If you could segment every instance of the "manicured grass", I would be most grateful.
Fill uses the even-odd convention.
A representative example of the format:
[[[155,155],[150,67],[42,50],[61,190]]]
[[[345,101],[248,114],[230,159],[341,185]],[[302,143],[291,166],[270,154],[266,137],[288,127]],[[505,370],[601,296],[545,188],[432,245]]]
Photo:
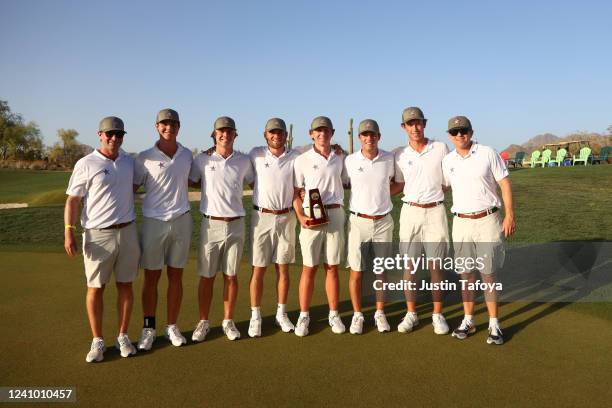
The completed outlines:
[[[70,172],[52,171],[20,170],[16,170],[0,169],[0,203],[26,203],[37,206],[59,204],[65,201],[65,192],[70,176]]]
[[[248,243],[239,277],[240,287],[235,318],[244,338],[232,343],[221,334],[222,286],[219,278],[216,285],[211,318],[213,329],[205,343],[173,348],[161,337],[165,318],[166,277],[159,283],[158,340],[151,353],[139,353],[135,358],[121,359],[113,345],[116,328],[115,291],[112,285],[107,288],[104,328],[108,349],[103,363],[93,365],[83,362],[91,340],[84,307],[85,284],[81,257],[70,259],[63,253],[62,205],[0,211],[0,314],[6,331],[0,344],[0,385],[76,386],[79,406],[181,406],[283,406],[287,405],[420,406],[608,406],[612,392],[604,379],[612,375],[608,338],[612,337],[612,305],[608,303],[537,303],[517,302],[500,305],[500,313],[507,342],[502,348],[485,345],[487,317],[483,304],[476,308],[477,333],[465,342],[433,334],[431,327],[431,302],[418,305],[421,326],[411,334],[388,333],[380,334],[373,329],[372,306],[366,307],[366,332],[363,336],[333,335],[326,323],[327,309],[323,273],[318,273],[313,300],[311,335],[301,339],[292,334],[282,334],[272,325],[275,306],[273,270],[267,273],[262,308],[264,319],[263,338],[247,338],[249,311],[248,280],[250,274]],[[562,240],[612,239],[612,217],[609,213],[612,196],[612,165],[570,168],[525,169],[512,172],[518,228],[513,244]],[[183,307],[178,324],[189,339],[197,319],[197,286],[196,263],[193,256],[185,270]],[[135,284],[135,304],[129,335],[136,342],[142,317],[140,302],[142,272]],[[351,313],[346,271],[341,269],[340,311],[348,327]],[[295,322],[298,312],[297,285],[300,269],[298,265],[291,267],[290,318]],[[459,324],[462,314],[461,305],[448,303],[443,310],[452,328]],[[387,304],[388,317],[394,331],[405,310],[403,303]],[[192,203],[195,247],[200,218],[196,203]],[[399,200],[395,198],[394,220],[399,218]],[[250,198],[245,198],[245,207],[250,209]]]

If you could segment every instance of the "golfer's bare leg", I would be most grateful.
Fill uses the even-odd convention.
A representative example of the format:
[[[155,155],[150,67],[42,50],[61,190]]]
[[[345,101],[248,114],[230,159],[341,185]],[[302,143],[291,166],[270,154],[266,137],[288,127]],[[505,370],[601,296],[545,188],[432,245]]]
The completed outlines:
[[[438,314],[442,313],[443,303],[443,298],[442,291],[439,289],[432,290],[433,310],[433,314]],[[431,282],[435,284],[436,283],[441,283],[443,278],[443,271],[437,266],[430,265],[429,269],[431,277]]]
[[[461,275],[461,279],[468,281],[465,285],[465,289],[462,289],[462,296],[464,311],[464,315],[473,315],[474,309],[474,291],[469,289],[468,288],[469,283],[474,283],[476,279],[475,273],[465,273]]]
[[[214,276],[211,278],[201,277],[200,280],[198,290],[198,299],[200,320],[208,320],[211,305],[213,288],[214,284],[215,277]]]
[[[406,289],[404,292],[406,300],[407,310],[409,312],[416,313],[416,289],[412,290]],[[416,282],[416,273],[412,273],[414,269],[413,265],[409,264],[407,269],[404,270],[404,274],[403,279],[410,282]]]
[[[129,323],[131,315],[133,304],[133,297],[132,282],[116,282],[117,292],[117,306],[119,318],[119,334],[128,332]]]
[[[228,276],[224,274],[224,290],[223,294],[224,306],[224,320],[233,319],[233,315],[237,296],[238,286],[237,276]]]
[[[317,266],[310,267],[308,266],[303,266],[302,273],[300,277],[299,290],[299,298],[300,308],[301,312],[308,312],[311,302],[313,293],[314,285],[314,279],[316,274]]]
[[[144,282],[142,290],[142,294],[143,316],[156,316],[156,308],[158,297],[158,283],[161,276],[161,270],[151,270],[145,269],[144,272]]]
[[[326,272],[326,280],[325,285],[329,308],[331,310],[338,310],[339,288],[338,265],[331,265],[323,264]]]
[[[251,278],[249,286],[251,307],[257,307],[261,305],[261,301],[263,290],[263,280],[267,267],[261,267],[253,266]]]
[[[289,288],[290,284],[289,271],[289,264],[275,264],[275,267],[277,275],[277,292],[278,304],[286,304],[287,302]]]
[[[349,277],[349,289],[353,311],[356,312],[361,312],[361,306],[362,284],[362,275],[360,271],[355,271],[351,269]]]
[[[498,313],[497,294],[496,290],[489,291],[488,289],[485,289],[484,292],[485,301],[488,312],[490,318],[498,318]],[[487,284],[495,284],[496,280],[495,274],[481,274],[482,281]]]
[[[96,288],[88,287],[86,295],[86,306],[89,322],[93,337],[103,337],[102,330],[103,304],[103,296],[105,285],[100,288]]]
[[[167,299],[167,321],[169,325],[176,324],[181,305],[183,293],[182,277],[183,273],[183,268],[176,268],[168,266],[167,269],[168,280]]]

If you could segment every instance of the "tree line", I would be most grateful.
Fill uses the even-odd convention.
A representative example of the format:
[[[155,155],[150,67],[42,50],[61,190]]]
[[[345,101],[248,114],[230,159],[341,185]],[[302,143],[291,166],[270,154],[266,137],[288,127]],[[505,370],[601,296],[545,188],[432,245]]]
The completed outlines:
[[[82,157],[91,150],[88,146],[81,144],[77,141],[78,133],[75,129],[58,129],[57,134],[59,141],[50,146],[44,145],[38,125],[32,121],[26,122],[20,114],[12,112],[7,101],[0,100],[0,159],[2,167],[29,168],[43,169],[70,168]]]

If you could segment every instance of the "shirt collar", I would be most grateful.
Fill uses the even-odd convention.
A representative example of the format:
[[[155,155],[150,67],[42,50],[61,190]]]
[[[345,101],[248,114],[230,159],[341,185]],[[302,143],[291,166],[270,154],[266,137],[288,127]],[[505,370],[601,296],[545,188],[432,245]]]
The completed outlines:
[[[434,140],[430,139],[427,140],[427,144],[425,147],[422,152],[418,152],[408,143],[407,147],[406,145],[407,150],[414,153],[418,155],[422,155],[428,152],[432,149],[433,149],[433,144]]]
[[[378,154],[371,160],[364,156],[360,148],[357,153],[357,157],[361,160],[369,161],[373,162],[377,160],[381,157],[381,151],[382,150],[378,149]]]

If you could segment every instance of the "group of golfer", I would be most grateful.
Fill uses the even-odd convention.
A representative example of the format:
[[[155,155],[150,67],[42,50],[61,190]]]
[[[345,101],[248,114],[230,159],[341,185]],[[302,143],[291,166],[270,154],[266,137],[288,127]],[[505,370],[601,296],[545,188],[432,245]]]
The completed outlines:
[[[506,165],[494,149],[474,142],[472,124],[466,116],[455,116],[448,121],[448,135],[455,149],[450,153],[445,143],[425,137],[427,120],[418,106],[404,109],[401,126],[408,137],[408,144],[389,153],[378,148],[381,135],[377,121],[365,118],[358,127],[360,149],[349,155],[332,142],[334,128],[329,117],[316,117],[308,130],[313,144],[301,152],[286,147],[287,127],[279,117],[268,120],[263,133],[266,144],[245,154],[235,150],[234,143],[238,135],[234,119],[220,116],[214,123],[211,148],[193,157],[192,152],[176,141],[180,127],[179,113],[172,109],[161,109],[154,123],[159,136],[152,147],[133,158],[120,149],[127,131],[120,117],[104,117],[99,124],[99,148],[77,161],[68,185],[65,212],[65,249],[69,256],[77,255],[76,224],[79,214],[83,232],[82,247],[87,285],[86,306],[93,339],[86,362],[103,361],[105,346],[102,330],[103,292],[114,271],[119,319],[117,346],[123,358],[142,350],[150,350],[156,338],[158,283],[165,266],[168,275],[166,336],[174,347],[187,343],[177,324],[183,292],[182,275],[188,259],[192,233],[192,220],[188,195],[189,186],[201,189],[200,211],[202,215],[197,255],[199,319],[191,335],[194,342],[204,341],[211,328],[209,318],[215,278],[220,271],[224,281],[222,330],[230,341],[241,337],[233,319],[238,289],[237,278],[247,232],[244,219],[247,210],[252,212],[250,229],[252,260],[250,291],[251,317],[247,335],[259,338],[262,328],[261,303],[265,270],[274,263],[277,280],[277,307],[275,321],[282,331],[306,337],[309,331],[309,313],[318,265],[323,265],[331,331],[340,335],[347,330],[339,314],[339,267],[344,259],[350,268],[349,289],[354,313],[348,331],[361,335],[365,319],[362,311],[362,273],[367,272],[366,249],[379,255],[376,244],[393,242],[392,195],[403,193],[399,232],[400,250],[412,256],[446,257],[451,238],[455,245],[455,256],[480,257],[479,243],[502,247],[505,238],[515,231],[511,186]],[[296,223],[300,224],[299,240],[304,264],[299,282],[299,316],[294,324],[287,315],[290,264],[295,262]],[[142,332],[136,348],[127,335],[133,303],[132,284],[140,267],[144,269],[142,304],[144,317]],[[485,268],[464,271],[460,279],[492,283],[503,260],[503,249],[488,252]],[[451,335],[462,340],[475,332],[473,291],[463,290],[464,319]],[[494,293],[484,297],[489,315],[488,344],[503,344],[503,336],[498,319],[497,300]],[[442,313],[442,292],[433,291],[432,323],[435,334],[448,334],[450,329]],[[396,330],[406,334],[419,324],[414,294],[406,294],[407,311]],[[391,331],[384,312],[384,296],[377,296],[374,323],[379,332]],[[140,233],[135,222],[134,192],[144,188]],[[443,193],[452,188],[452,237],[449,233]],[[428,265],[432,283],[443,281],[443,269],[434,262]],[[252,210],[242,206],[245,183],[253,188]],[[349,217],[347,222],[344,207],[344,189],[350,189]],[[414,279],[414,268],[406,269],[406,279]],[[310,207],[319,207],[314,216]]]

